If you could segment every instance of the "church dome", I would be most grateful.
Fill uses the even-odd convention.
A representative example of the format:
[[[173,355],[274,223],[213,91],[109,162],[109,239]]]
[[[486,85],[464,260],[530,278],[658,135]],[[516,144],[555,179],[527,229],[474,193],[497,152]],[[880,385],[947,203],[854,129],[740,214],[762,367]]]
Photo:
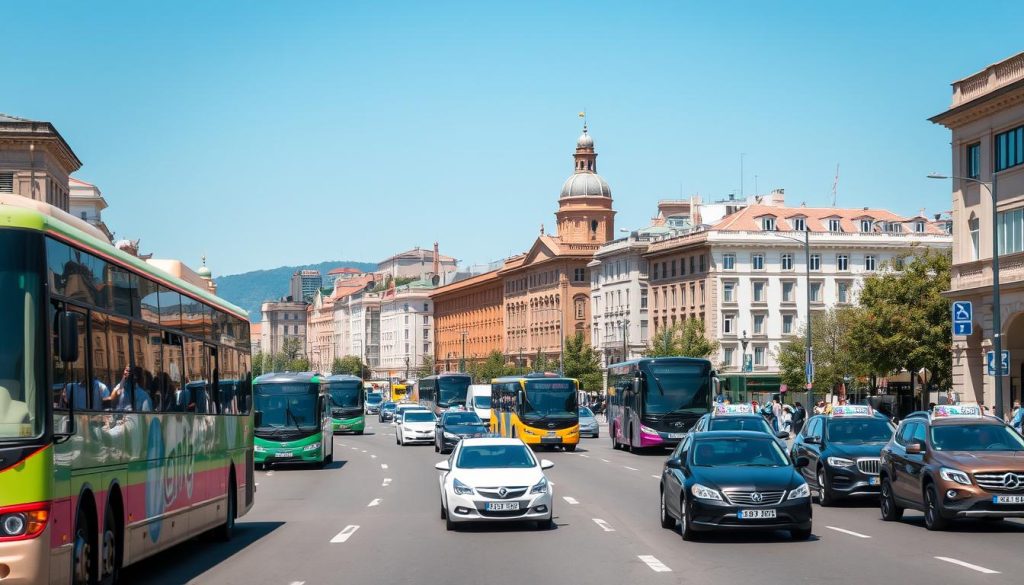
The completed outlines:
[[[577,141],[577,148],[594,148],[594,143],[593,138],[589,134],[586,128],[584,128],[583,132],[580,136]]]
[[[563,185],[560,198],[573,197],[611,197],[611,191],[607,182],[599,174],[588,172],[581,172],[573,175],[567,179]]]

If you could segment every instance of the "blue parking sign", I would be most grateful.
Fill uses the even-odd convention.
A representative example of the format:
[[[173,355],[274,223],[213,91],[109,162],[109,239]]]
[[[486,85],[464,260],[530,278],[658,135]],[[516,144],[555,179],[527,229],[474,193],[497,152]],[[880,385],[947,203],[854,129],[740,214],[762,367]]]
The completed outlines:
[[[1002,350],[1001,354],[1001,358],[999,366],[1001,376],[1008,376],[1010,368],[1010,352],[1007,350]],[[996,376],[996,371],[995,356],[993,351],[988,351],[986,354],[986,365],[987,375]]]
[[[973,307],[971,301],[954,301],[952,305],[953,335],[967,336],[972,335],[973,331]]]

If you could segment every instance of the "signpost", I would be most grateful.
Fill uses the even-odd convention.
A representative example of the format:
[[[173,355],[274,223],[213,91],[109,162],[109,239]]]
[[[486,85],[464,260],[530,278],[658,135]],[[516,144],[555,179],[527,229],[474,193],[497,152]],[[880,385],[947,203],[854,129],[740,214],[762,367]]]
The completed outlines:
[[[1010,352],[1006,350],[1001,351],[1000,369],[1001,371],[1000,376],[1008,376],[1010,369]],[[991,376],[996,376],[995,365],[995,356],[994,351],[988,351],[986,354],[986,362],[987,374]]]
[[[953,301],[952,306],[953,330],[953,335],[968,336],[973,334],[973,309],[972,302],[968,301]]]

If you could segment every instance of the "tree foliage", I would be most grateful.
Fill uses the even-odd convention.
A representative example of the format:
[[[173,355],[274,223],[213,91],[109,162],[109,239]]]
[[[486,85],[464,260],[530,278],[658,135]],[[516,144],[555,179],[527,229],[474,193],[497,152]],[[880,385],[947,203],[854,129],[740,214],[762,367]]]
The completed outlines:
[[[649,357],[662,357],[677,356],[706,358],[718,352],[719,342],[707,338],[705,334],[705,322],[700,319],[687,319],[683,323],[664,329],[653,338],[650,345],[644,353]]]
[[[358,356],[351,355],[347,355],[340,358],[335,358],[332,363],[331,370],[331,374],[347,374],[362,377],[366,371],[367,367]]]
[[[927,250],[900,257],[886,270],[866,278],[859,296],[864,315],[852,332],[854,342],[862,349],[874,371],[883,374],[902,369],[914,372],[926,367],[932,373],[932,380],[940,387],[948,387],[951,382],[952,369],[951,354],[951,316],[949,300],[942,296],[942,292],[950,289],[951,257],[948,251]]]
[[[564,347],[563,362],[564,376],[580,380],[581,388],[590,391],[596,391],[601,388],[603,381],[599,356],[596,350],[585,341],[582,333],[577,333],[574,337],[567,339]]]
[[[814,352],[815,376],[813,382],[816,390],[826,392],[832,390],[848,376],[855,377],[869,374],[871,369],[860,347],[853,341],[852,332],[863,319],[863,310],[855,307],[839,307],[815,314],[812,319],[812,345]],[[805,378],[806,325],[798,335],[791,337],[781,344],[775,355],[779,366],[782,382],[793,388],[803,387]]]
[[[515,365],[507,363],[504,354],[498,350],[494,350],[489,353],[484,361],[471,364],[471,373],[474,379],[479,383],[489,383],[494,378],[514,374],[517,369]]]
[[[435,374],[435,361],[433,356],[424,356],[421,364],[417,372],[417,378],[424,378],[429,376]]]
[[[557,361],[550,360],[542,351],[538,350],[531,363],[531,370],[536,373],[543,373],[557,369]]]

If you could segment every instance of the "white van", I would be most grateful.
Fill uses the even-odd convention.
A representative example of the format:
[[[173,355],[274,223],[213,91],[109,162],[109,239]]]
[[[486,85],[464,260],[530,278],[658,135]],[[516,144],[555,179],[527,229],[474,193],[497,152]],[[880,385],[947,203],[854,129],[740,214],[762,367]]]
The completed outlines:
[[[474,412],[485,422],[489,424],[491,415],[491,386],[488,384],[475,384],[469,386],[467,398],[467,410]]]

